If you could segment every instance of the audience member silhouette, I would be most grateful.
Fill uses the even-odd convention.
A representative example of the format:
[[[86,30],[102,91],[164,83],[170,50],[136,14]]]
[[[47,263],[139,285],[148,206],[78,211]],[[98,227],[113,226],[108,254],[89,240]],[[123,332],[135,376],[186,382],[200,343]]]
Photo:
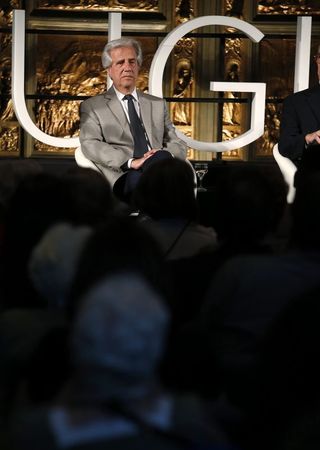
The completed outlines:
[[[24,178],[34,174],[37,174],[43,172],[42,166],[36,161],[31,159],[24,159],[26,160],[1,161],[0,170],[0,177],[1,181],[0,186],[0,204],[2,209],[5,210],[10,199],[17,187]]]
[[[61,178],[62,188],[65,197],[64,201],[67,206],[67,213],[66,220],[75,225],[85,225],[96,226],[100,223],[105,221],[109,217],[111,213],[118,211],[118,202],[114,197],[110,185],[102,174],[94,170],[85,168],[76,167],[67,171]]]
[[[0,244],[0,258],[3,259],[3,251],[5,227],[5,223],[8,205],[10,202],[12,196],[22,180],[27,177],[34,174],[38,174],[43,171],[41,165],[37,162],[33,160],[17,160],[13,161],[2,161],[0,167]],[[0,296],[3,297],[2,288],[2,283],[0,283]],[[0,277],[1,279],[2,264],[0,262]]]
[[[74,226],[68,223],[58,223],[46,231],[40,240],[33,249],[31,253],[28,265],[28,272],[33,285],[49,309],[60,309],[65,310],[74,276],[80,256],[85,244],[94,228],[87,226]]]
[[[268,329],[259,347],[259,355],[257,368],[254,374],[254,382],[248,392],[250,397],[249,408],[249,427],[245,444],[246,448],[273,449],[278,450],[282,449],[301,448],[308,450],[320,445],[319,424],[319,402],[320,398],[319,379],[320,374],[318,361],[319,353],[320,284],[314,288],[293,299]]]
[[[19,184],[8,205],[5,221],[3,255],[2,267],[3,277],[3,290],[2,307],[6,308],[34,306],[42,306],[42,302],[33,288],[27,275],[27,264],[31,251],[47,228],[53,224],[64,219],[66,212],[66,205],[63,200],[64,198],[58,176],[46,173],[40,173],[26,178]],[[19,283],[15,282],[18,277]]]
[[[218,236],[218,247],[189,258],[185,258],[170,264],[170,271],[173,275],[175,291],[174,296],[177,301],[181,298],[179,310],[177,314],[181,323],[185,323],[199,313],[206,290],[215,271],[226,261],[236,255],[249,254],[273,253],[280,248],[276,234],[278,225],[284,212],[285,202],[285,186],[283,180],[270,174],[265,174],[256,168],[248,167],[240,167],[223,174],[216,182],[214,206],[215,210],[214,228]],[[281,247],[285,245],[282,241]]]
[[[198,213],[195,195],[195,184],[193,170],[187,162],[177,159],[156,162],[143,173],[136,188],[134,199],[135,204],[147,223],[148,227],[153,233],[160,244],[164,255],[166,259],[177,259],[190,256],[216,247],[216,235],[213,229],[200,225],[198,221]]]
[[[247,404],[250,387],[254,380],[254,371],[259,353],[259,345],[267,330],[287,306],[298,296],[302,296],[319,283],[320,266],[319,239],[316,232],[320,225],[320,216],[318,212],[318,204],[320,200],[319,173],[310,174],[297,185],[297,194],[293,207],[293,231],[295,246],[280,254],[238,256],[226,262],[216,273],[207,292],[204,304],[199,316],[188,330],[191,335],[199,329],[206,334],[206,348],[210,351],[207,356],[215,362],[217,375],[221,383],[220,389],[231,404],[241,408]],[[236,428],[233,422],[232,427],[234,433]],[[241,430],[240,423],[237,432]]]
[[[177,367],[180,374],[187,373],[184,377],[185,384],[189,383],[189,387],[201,392],[207,390],[210,395],[214,394],[210,385],[203,375],[207,371],[212,374],[217,393],[227,400],[222,407],[227,409],[231,405],[232,417],[234,406],[241,411],[248,401],[247,396],[254,377],[254,371],[260,343],[267,329],[289,303],[298,295],[302,295],[311,288],[318,285],[320,272],[319,239],[316,233],[320,226],[320,216],[317,211],[320,199],[319,176],[316,172],[313,178],[310,173],[297,187],[297,197],[293,206],[293,228],[294,240],[298,245],[278,254],[269,253],[241,255],[228,259],[215,273],[211,279],[200,313],[179,329],[175,337],[169,360],[167,378],[177,386],[177,380],[174,376],[174,371]],[[241,433],[242,421],[241,415],[237,417],[238,423],[232,418],[223,425],[229,434]],[[210,361],[209,367],[205,360]]]
[[[225,257],[245,253],[263,253],[272,251],[273,238],[283,214],[286,200],[286,188],[282,179],[272,172],[268,173],[256,167],[241,167],[231,168],[225,176],[217,181],[216,202],[216,211],[215,228],[222,246],[220,251]]]
[[[184,448],[233,444],[238,448],[282,449],[315,448],[308,441],[308,430],[317,441],[318,407],[317,331],[320,263],[320,212],[320,175],[313,154],[306,154],[295,176],[296,196],[291,208],[292,226],[288,249],[277,241],[277,227],[284,211],[286,192],[283,184],[253,168],[233,169],[218,185],[214,228],[199,226],[193,173],[188,164],[180,160],[162,161],[154,172],[152,165],[142,176],[136,191],[135,201],[140,213],[138,217],[128,217],[117,207],[109,186],[100,174],[81,169],[56,176],[34,171],[3,193],[4,243],[1,262],[3,291],[0,320],[0,375],[1,419],[11,422],[10,441],[2,444],[9,449],[36,448],[112,449],[119,448]],[[185,395],[186,390],[210,400],[210,418],[199,400]],[[11,412],[20,413],[24,400],[28,413],[15,416]]]
[[[16,347],[19,346],[20,339],[24,339],[24,355],[15,355],[17,360],[12,370],[19,367],[13,388],[23,381],[26,389],[26,398],[30,404],[48,401],[59,389],[63,381],[69,374],[68,355],[66,341],[68,334],[70,322],[85,292],[102,277],[118,271],[129,269],[145,275],[156,289],[164,289],[162,281],[162,257],[157,245],[144,226],[129,217],[115,216],[94,229],[86,226],[76,227],[64,223],[55,225],[48,230],[32,251],[28,267],[31,280],[35,289],[41,296],[43,307],[30,310],[12,310],[2,314],[2,323],[15,325],[15,316],[23,314],[30,318],[21,329],[19,339],[15,328],[3,332],[2,341],[8,343],[9,338],[15,337]],[[37,320],[38,314],[51,318],[51,324],[42,319],[40,329],[43,333],[37,332],[39,326],[32,330],[32,339],[28,337],[33,320]],[[6,358],[3,362],[8,374],[10,367],[10,359],[14,348],[12,344],[1,351]],[[61,320],[54,322],[55,312]],[[46,384],[40,381],[46,379]]]
[[[6,308],[30,306],[42,306],[42,302],[30,282],[27,270],[27,264],[32,250],[47,229],[58,222],[68,222],[75,225],[84,225],[95,226],[106,219],[113,210],[114,205],[111,190],[109,185],[103,176],[90,169],[82,169],[78,168],[69,173],[59,176],[44,172],[39,174],[32,175],[23,179],[12,196],[7,208],[4,227],[3,257],[2,266],[3,277],[2,281],[3,289],[2,307]],[[18,276],[19,283],[14,282]]]
[[[163,390],[157,379],[157,368],[163,349],[169,322],[169,315],[160,296],[141,275],[123,271],[102,279],[85,294],[76,314],[70,337],[70,348],[74,370],[70,381],[61,394],[58,402],[42,411],[36,411],[16,418],[12,423],[9,442],[15,450],[30,448],[34,450],[46,448],[99,449],[160,449],[214,448],[226,443],[226,438],[211,425],[202,403],[194,398],[173,396]]]
[[[1,281],[2,287],[0,325],[0,350],[1,368],[0,393],[4,410],[12,402],[21,380],[25,375],[29,360],[39,344],[45,337],[47,333],[58,327],[64,327],[64,311],[58,311],[58,304],[51,301],[60,288],[58,282],[51,291],[52,298],[44,298],[43,293],[30,277],[28,266],[31,254],[48,229],[61,222],[77,225],[95,226],[105,219],[112,212],[113,204],[110,187],[103,177],[90,170],[81,170],[60,176],[42,172],[23,177],[8,202],[6,210],[3,249],[1,261]],[[65,246],[71,251],[73,236]],[[72,254],[67,255],[72,260]]]
[[[221,362],[213,349],[223,343],[211,335],[217,331],[212,325],[204,326],[196,321],[203,307],[205,296],[215,272],[228,260],[237,255],[252,254],[271,254],[275,251],[272,238],[282,214],[285,203],[285,187],[282,179],[263,173],[256,168],[240,167],[230,171],[217,181],[215,206],[216,210],[215,226],[218,234],[220,246],[215,250],[169,263],[169,271],[173,280],[173,333],[168,355],[163,368],[163,374],[167,383],[175,388],[192,389],[203,395],[213,397],[217,396],[222,388],[221,383],[234,373],[225,373],[219,370]],[[233,285],[232,274],[228,283],[228,272],[226,272],[220,296],[230,291]],[[220,320],[210,311],[208,320]],[[250,272],[243,277],[251,277]],[[240,269],[241,277],[244,272]]]
[[[137,221],[131,217],[120,216],[118,217],[112,217],[98,228],[92,233],[83,249],[75,275],[73,284],[71,290],[68,307],[71,317],[78,308],[78,304],[83,296],[90,287],[102,278],[115,272],[129,270],[143,275],[153,287],[163,293],[167,292],[166,281],[163,271],[163,258],[158,244],[144,224]]]

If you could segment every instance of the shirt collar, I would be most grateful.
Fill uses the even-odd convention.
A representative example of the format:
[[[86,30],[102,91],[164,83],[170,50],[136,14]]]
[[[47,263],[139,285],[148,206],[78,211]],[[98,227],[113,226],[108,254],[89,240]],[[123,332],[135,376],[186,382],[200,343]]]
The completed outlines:
[[[115,92],[119,100],[122,101],[125,95],[126,94],[124,94],[119,91],[114,87]],[[136,87],[131,94],[137,102],[139,101],[138,98]]]

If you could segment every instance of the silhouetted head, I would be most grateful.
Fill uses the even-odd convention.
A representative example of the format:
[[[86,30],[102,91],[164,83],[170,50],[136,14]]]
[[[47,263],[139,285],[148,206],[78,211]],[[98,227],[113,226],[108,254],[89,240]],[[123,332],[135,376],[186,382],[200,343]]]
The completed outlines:
[[[44,305],[53,308],[64,308],[77,266],[77,263],[86,241],[93,230],[87,226],[73,226],[67,223],[60,223],[48,229],[40,240],[33,249],[31,255],[28,265],[28,272],[31,280],[36,290],[43,298]]]
[[[197,216],[197,205],[194,191],[195,185],[193,170],[187,162],[176,158],[159,161],[153,164],[143,173],[140,179],[134,195],[134,202],[138,209],[147,215],[154,219],[167,218],[179,218],[191,220],[196,220]]]
[[[96,283],[103,278],[110,275],[125,271],[137,273],[146,278],[151,285],[156,289],[162,291],[163,287],[163,280],[162,269],[163,261],[162,254],[158,245],[145,226],[131,217],[114,217],[109,219],[106,223],[97,228],[89,237],[81,254],[79,264],[74,277],[74,282],[71,292],[69,306],[71,318],[77,309],[81,297]]]
[[[144,278],[134,273],[124,272],[103,279],[91,288],[84,297],[73,324],[71,336],[71,357],[77,374],[77,378],[82,380],[81,385],[83,389],[95,394],[98,402],[106,395],[111,395],[114,400],[121,399],[126,401],[146,394],[145,390],[154,378],[157,365],[163,353],[169,322],[169,314],[161,297]]]
[[[63,193],[63,201],[67,204],[66,213],[66,219],[71,223],[75,225],[90,225],[95,226],[107,219],[114,209],[115,203],[110,184],[102,174],[91,169],[75,167],[77,168],[70,170],[63,175],[61,180]]]
[[[242,167],[231,170],[221,178],[217,185],[217,192],[216,196],[217,206],[217,213],[215,227],[220,240],[229,240],[258,242],[270,232],[274,231],[280,219],[285,203],[285,198],[286,190],[283,181],[268,176],[258,168],[254,167]]]

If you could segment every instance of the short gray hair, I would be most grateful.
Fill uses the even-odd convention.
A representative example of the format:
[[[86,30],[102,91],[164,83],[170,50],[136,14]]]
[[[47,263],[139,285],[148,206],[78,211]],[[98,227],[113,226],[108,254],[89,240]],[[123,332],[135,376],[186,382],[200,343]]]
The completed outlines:
[[[73,360],[77,368],[108,369],[117,374],[125,374],[133,376],[136,380],[147,379],[154,371],[164,351],[169,326],[170,314],[164,300],[151,286],[148,281],[137,274],[128,272],[120,272],[104,277],[84,295],[73,328],[71,339],[71,344]]]
[[[143,57],[142,56],[142,51],[141,46],[139,42],[133,39],[129,38],[122,38],[114,40],[107,43],[104,48],[102,54],[101,58],[102,60],[102,64],[104,68],[109,68],[112,63],[112,59],[110,55],[111,51],[116,48],[127,47],[131,47],[135,50],[137,58],[138,65],[141,66]]]

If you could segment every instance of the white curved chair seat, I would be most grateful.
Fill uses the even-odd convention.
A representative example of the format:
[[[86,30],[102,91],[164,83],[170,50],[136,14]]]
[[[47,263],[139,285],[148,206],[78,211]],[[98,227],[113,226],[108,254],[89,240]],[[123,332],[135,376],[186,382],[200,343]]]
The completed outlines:
[[[81,146],[78,146],[75,150],[74,155],[76,162],[79,167],[88,168],[90,168],[100,172],[99,168],[90,160],[84,155],[82,151]],[[195,191],[194,189],[195,195],[196,197],[197,195],[197,175],[195,170],[193,166],[189,160],[185,160],[191,167],[193,171],[194,175]]]
[[[295,195],[296,190],[294,186],[294,177],[297,170],[296,166],[289,158],[282,156],[279,152],[277,143],[273,148],[273,155],[277,163],[285,181],[288,186],[287,201],[289,203],[293,203]]]
[[[81,146],[80,146],[75,149],[74,155],[76,162],[79,167],[88,168],[90,168],[100,172],[100,171],[98,168],[92,161],[85,157],[85,156],[82,151]]]
[[[190,166],[191,167],[193,172],[194,186],[194,192],[196,199],[197,197],[198,191],[197,187],[198,183],[197,175],[196,171],[194,167],[190,161],[191,160],[186,159],[186,161]]]

